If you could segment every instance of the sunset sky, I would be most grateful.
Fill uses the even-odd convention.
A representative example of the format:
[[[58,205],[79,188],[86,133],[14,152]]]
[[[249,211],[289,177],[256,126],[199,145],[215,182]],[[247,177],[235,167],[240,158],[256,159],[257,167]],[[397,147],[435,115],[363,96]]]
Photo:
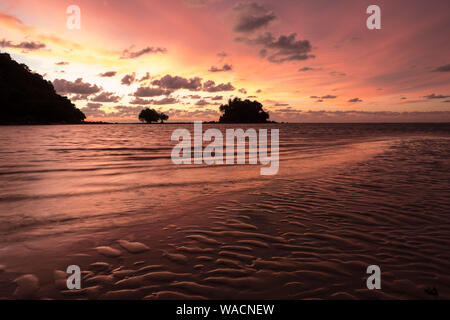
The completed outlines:
[[[171,121],[218,120],[218,107],[230,97],[255,99],[261,102],[274,120],[295,122],[362,121],[450,121],[450,0],[417,1],[413,0],[379,1],[347,0],[338,1],[310,0],[262,0],[244,1],[222,0],[97,0],[0,0],[0,50],[11,54],[16,61],[26,64],[52,82],[59,93],[68,97],[92,120],[129,122],[136,121],[139,111],[146,106],[168,113]],[[371,3],[381,7],[381,30],[369,30],[366,26],[366,9]],[[69,30],[66,26],[68,16],[65,9],[74,4],[81,8],[81,30]]]

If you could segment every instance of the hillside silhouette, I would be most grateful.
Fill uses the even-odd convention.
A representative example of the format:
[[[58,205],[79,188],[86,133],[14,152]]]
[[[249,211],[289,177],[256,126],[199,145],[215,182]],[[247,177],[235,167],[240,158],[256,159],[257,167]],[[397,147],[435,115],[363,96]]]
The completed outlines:
[[[6,53],[0,53],[0,124],[57,124],[62,123],[69,124],[82,123],[86,117],[82,111],[75,107],[68,98],[58,95],[50,81],[46,81],[41,75],[31,72],[29,68],[24,64],[20,64],[15,61]]]

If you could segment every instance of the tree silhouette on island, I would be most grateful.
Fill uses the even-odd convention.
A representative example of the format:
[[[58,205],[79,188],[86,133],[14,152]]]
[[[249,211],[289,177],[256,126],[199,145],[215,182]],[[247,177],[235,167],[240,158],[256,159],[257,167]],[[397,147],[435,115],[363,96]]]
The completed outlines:
[[[58,95],[50,81],[46,81],[41,75],[31,72],[29,68],[24,64],[20,64],[13,60],[9,54],[5,53],[0,53],[0,124],[75,124],[82,123],[86,117],[68,98]]]
[[[159,122],[163,123],[170,118],[169,117],[169,116],[163,113],[160,113],[153,109],[145,108],[140,112],[139,116],[139,120],[143,122],[149,123],[161,121]]]
[[[263,108],[262,104],[257,101],[243,100],[239,98],[234,98],[233,100],[229,99],[228,104],[220,106],[220,111],[222,114],[219,120],[219,123],[268,123],[269,115]]]
[[[232,99],[229,99],[228,104],[220,106],[220,111],[222,114],[218,122],[221,123],[272,123],[269,120],[269,113],[263,110],[262,104],[257,101],[243,100],[239,98]],[[163,123],[170,117],[153,109],[146,108],[139,113],[139,120],[146,123],[160,122]]]

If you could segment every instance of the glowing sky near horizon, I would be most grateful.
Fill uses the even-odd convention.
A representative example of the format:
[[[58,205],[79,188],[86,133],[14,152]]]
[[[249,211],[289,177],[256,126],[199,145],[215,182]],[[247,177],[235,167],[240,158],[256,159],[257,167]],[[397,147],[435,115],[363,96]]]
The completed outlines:
[[[445,116],[450,122],[450,2],[446,0],[416,1],[410,0],[388,1],[263,0],[243,1],[221,0],[170,0],[160,1],[138,0],[71,1],[51,0],[0,0],[0,50],[10,53],[15,59],[60,85],[56,88],[66,87],[64,94],[92,120],[117,121],[136,121],[139,110],[146,106],[168,113],[171,121],[218,120],[218,106],[231,97],[257,99],[270,113],[271,119],[279,121],[382,121],[392,116],[397,120],[441,120]],[[366,26],[366,7],[374,3],[381,7],[382,30],[368,30]],[[81,7],[81,30],[66,29],[67,7],[73,3]],[[73,85],[80,78],[79,87]]]

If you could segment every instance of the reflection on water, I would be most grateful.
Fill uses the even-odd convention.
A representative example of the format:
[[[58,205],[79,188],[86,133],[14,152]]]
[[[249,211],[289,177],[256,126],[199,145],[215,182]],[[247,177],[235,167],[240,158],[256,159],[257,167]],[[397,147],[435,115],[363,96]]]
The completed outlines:
[[[322,171],[332,169],[336,162],[355,160],[369,152],[378,152],[388,143],[407,135],[448,134],[448,125],[314,125],[274,124],[257,126],[260,128],[280,128],[280,173],[274,177],[263,177],[259,175],[259,166],[241,165],[208,166],[204,165],[174,165],[169,156],[175,143],[170,141],[171,132],[180,126],[193,131],[193,125],[167,125],[110,125],[2,127],[0,138],[0,232],[8,235],[10,242],[16,233],[28,236],[60,232],[70,229],[108,227],[112,225],[131,224],[170,212],[167,208],[183,205],[198,198],[217,195],[223,192],[236,191],[276,183],[277,179],[287,176],[304,176],[316,170]],[[204,130],[213,127],[223,129],[233,126],[217,125],[204,125]],[[238,126],[245,129],[253,126]]]

